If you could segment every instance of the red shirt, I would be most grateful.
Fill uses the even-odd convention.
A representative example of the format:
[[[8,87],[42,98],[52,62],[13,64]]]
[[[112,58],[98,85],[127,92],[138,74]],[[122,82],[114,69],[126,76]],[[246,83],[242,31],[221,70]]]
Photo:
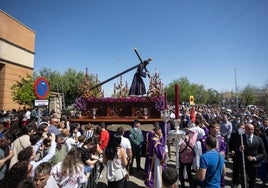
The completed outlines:
[[[103,129],[100,135],[100,139],[99,137],[100,141],[100,144],[99,145],[102,151],[104,151],[108,144],[109,140],[109,132],[108,131],[104,129],[104,131]]]

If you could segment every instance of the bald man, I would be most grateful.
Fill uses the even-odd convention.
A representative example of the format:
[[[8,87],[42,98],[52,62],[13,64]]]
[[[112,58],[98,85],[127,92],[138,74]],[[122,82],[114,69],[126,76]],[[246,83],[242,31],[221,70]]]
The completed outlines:
[[[247,124],[245,127],[245,133],[243,136],[243,146],[240,142],[240,152],[244,151],[245,161],[246,173],[248,177],[248,183],[247,183],[249,187],[255,187],[256,185],[256,181],[257,171],[261,164],[259,163],[264,159],[266,152],[265,154],[265,149],[264,144],[262,140],[259,136],[254,135],[254,126],[251,124]],[[240,163],[240,169],[244,169],[242,167],[242,163]],[[245,187],[243,183],[242,184],[242,188],[244,188]],[[244,180],[240,181],[244,183]],[[242,157],[241,160],[239,161],[242,161]]]

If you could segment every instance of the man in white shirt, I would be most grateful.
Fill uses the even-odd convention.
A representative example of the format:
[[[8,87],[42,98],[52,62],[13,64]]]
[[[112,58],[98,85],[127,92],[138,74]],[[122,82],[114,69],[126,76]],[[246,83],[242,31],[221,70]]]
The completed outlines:
[[[223,136],[225,140],[227,148],[226,146],[226,158],[227,156],[229,151],[228,144],[229,146],[229,142],[232,132],[232,128],[233,130],[232,124],[228,119],[228,118],[227,114],[224,114],[223,117],[223,119],[220,124],[220,130],[221,136]]]
[[[132,157],[132,153],[131,144],[128,138],[124,137],[123,134],[124,136],[124,131],[123,127],[118,127],[116,132],[118,136],[121,136],[121,143],[120,145],[126,150],[129,162],[130,160],[131,162]]]
[[[29,108],[27,108],[26,111],[23,116],[23,121],[25,121],[30,120],[31,116],[31,112]]]

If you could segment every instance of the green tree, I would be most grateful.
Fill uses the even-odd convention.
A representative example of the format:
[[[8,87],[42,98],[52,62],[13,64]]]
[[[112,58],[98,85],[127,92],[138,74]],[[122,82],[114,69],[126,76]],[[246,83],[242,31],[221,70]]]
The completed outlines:
[[[242,102],[242,104],[243,102],[245,106],[252,104],[254,104],[257,100],[257,98],[255,94],[256,92],[254,91],[257,91],[257,88],[248,84],[243,90],[241,94]]]
[[[186,77],[183,77],[177,80],[173,80],[173,82],[171,83],[164,89],[167,94],[167,100],[170,101],[175,101],[175,85],[178,84],[179,90],[180,99],[178,100],[181,102],[188,102],[190,97],[188,96],[196,94],[191,90],[195,87],[191,85],[189,81]]]
[[[64,96],[65,101],[66,105],[68,105],[72,104],[77,97],[80,96],[78,89],[79,84],[82,82],[84,75],[83,71],[78,72],[71,68],[70,68],[63,73],[63,74],[57,71],[54,71],[48,68],[44,68],[39,71],[40,75],[40,76],[45,77],[48,79],[50,86],[50,90],[51,92],[55,92],[62,93]],[[89,76],[92,77],[92,75]]]
[[[180,103],[183,102],[189,103],[189,96],[193,95],[195,99],[195,103],[200,104],[220,104],[221,99],[221,95],[215,90],[214,89],[210,89],[206,90],[204,86],[199,84],[191,83],[189,81],[186,77],[182,77],[181,79],[175,80],[171,83],[164,89],[167,94],[167,100],[169,101],[173,101],[174,103],[175,97],[175,85],[178,84],[179,88]]]
[[[40,70],[39,73],[40,76],[43,77],[47,78],[48,82],[49,82],[50,90],[50,91],[55,92],[60,92],[59,85],[61,82],[61,80],[62,76],[60,72],[56,71],[52,71],[52,70],[48,68],[44,68]]]
[[[66,71],[65,71],[59,84],[61,84],[61,90],[64,94],[65,96],[65,100],[68,105],[72,104],[76,98],[80,96],[78,89],[79,84],[81,83],[84,77],[84,73],[82,71],[78,72],[77,72],[73,69],[70,68]]]
[[[207,98],[206,96],[206,92],[207,92],[204,87],[203,85],[195,84],[191,84],[190,87],[191,94],[189,95],[193,95],[195,99],[195,103],[200,104],[204,104]]]
[[[264,94],[263,102],[264,100],[264,106],[268,107],[268,80],[265,85],[263,91],[264,89],[263,94],[264,92],[263,96]]]
[[[11,93],[13,101],[14,101],[19,104],[22,105],[30,107],[34,106],[33,105],[33,103],[36,98],[34,91],[34,80],[33,76],[29,75],[28,74],[26,78],[21,78],[21,80],[16,82],[11,88]]]
[[[220,104],[221,100],[221,96],[218,91],[214,90],[216,89],[209,88],[207,91],[207,99],[206,103],[212,105],[216,105]]]

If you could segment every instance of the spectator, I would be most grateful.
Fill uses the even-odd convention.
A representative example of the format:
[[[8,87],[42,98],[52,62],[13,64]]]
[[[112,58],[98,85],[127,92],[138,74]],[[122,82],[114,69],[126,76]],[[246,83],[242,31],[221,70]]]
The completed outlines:
[[[87,180],[89,176],[89,173],[85,174],[84,171],[84,165],[82,161],[81,160],[81,149],[77,147],[73,147],[67,154],[63,161],[58,163],[53,167],[51,172],[58,184],[61,188],[76,187],[81,187]]]
[[[62,129],[61,133],[65,136],[65,145],[67,146],[67,150],[70,151],[72,147],[76,145],[76,141],[71,135],[69,129],[65,128],[66,129]]]
[[[30,146],[22,150],[18,155],[18,160],[21,161],[25,160],[30,161],[30,162],[32,165],[32,173],[31,177],[34,177],[34,171],[37,166],[41,163],[44,162],[48,162],[55,154],[56,147],[55,136],[54,134],[51,134],[51,146],[49,150],[47,155],[45,156],[40,160],[36,162],[35,160],[34,162],[35,156],[36,154],[34,148]]]
[[[51,175],[51,171],[52,167],[51,163],[47,162],[42,162],[44,163],[40,163],[36,168],[34,174],[34,184],[35,188],[51,188],[49,187],[57,188],[59,187],[53,176]]]
[[[244,151],[245,161],[246,172],[248,179],[248,186],[251,187],[255,187],[256,185],[256,181],[257,171],[260,166],[261,159],[262,160],[263,160],[266,154],[264,144],[262,140],[259,136],[254,135],[254,126],[251,124],[247,124],[245,127],[245,133],[247,133],[243,135],[243,145],[242,146],[240,141],[240,151]],[[244,184],[242,184],[242,187],[244,188]],[[242,165],[242,163],[239,164]],[[243,167],[239,168],[242,169],[242,168]]]
[[[141,167],[140,163],[142,151],[142,147],[144,142],[144,139],[142,131],[140,128],[140,124],[141,125],[139,120],[134,120],[134,123],[133,128],[130,129],[130,132],[129,139],[131,143],[132,151],[132,156],[133,154],[132,160],[129,166],[129,170],[130,175],[133,174],[133,163],[135,157],[136,159],[136,168],[143,171],[143,169]]]
[[[131,161],[132,159],[132,151],[131,144],[128,138],[124,137],[124,129],[121,125],[121,127],[118,127],[116,132],[118,136],[121,136],[121,141],[120,145],[125,149],[128,157],[128,161]]]
[[[4,148],[7,144],[5,140],[5,135],[1,135],[3,136],[0,136],[0,180],[1,182],[4,178],[6,172],[8,168],[9,160],[13,157],[14,153],[13,151],[8,149],[7,154],[5,152]]]
[[[177,188],[178,186],[178,177],[179,177],[177,172],[176,169],[172,168],[166,168],[166,169],[162,171],[162,184],[163,184],[162,188]]]
[[[46,122],[42,122],[38,125],[36,133],[41,137],[44,137],[42,136],[47,135],[48,131],[49,124]]]
[[[31,146],[30,137],[30,136],[34,134],[36,130],[36,126],[34,122],[30,122],[30,123],[23,127],[23,135],[16,139],[13,143],[11,147],[12,147],[14,152],[14,156],[11,159],[9,168],[10,168],[18,161],[17,158],[19,152],[25,148],[29,146]]]
[[[96,155],[95,154],[97,150],[98,145],[96,141],[95,142],[94,137],[89,138],[91,139],[86,140],[82,148],[81,147],[82,152],[81,157],[82,161],[86,167],[87,168],[87,172],[91,172],[97,162],[103,160]]]
[[[86,139],[88,139],[92,137],[94,133],[94,128],[93,124],[89,123],[90,124],[85,125],[85,133]]]
[[[108,131],[107,129],[106,131],[106,126],[104,122],[103,122],[97,127],[96,132],[97,133],[99,140],[99,149],[97,150],[101,150],[98,152],[104,153],[105,150],[109,142],[110,135]],[[103,163],[100,163],[100,174],[104,168],[104,167]]]
[[[76,143],[77,147],[81,148],[84,144],[84,143],[86,140],[86,136],[84,135],[82,135],[78,137],[78,141],[77,145]]]
[[[70,137],[74,139],[76,143],[77,141],[78,143],[78,137],[82,135],[80,131],[80,124],[78,123],[73,123],[72,125],[71,123],[70,130]]]
[[[97,133],[99,136],[99,146],[102,151],[103,153],[106,148],[108,144],[109,140],[109,132],[104,128],[106,127],[105,123],[100,123],[99,127],[97,127]]]
[[[31,117],[31,113],[30,108],[27,108],[25,111],[24,115],[23,113],[23,120],[22,118],[23,124],[24,126],[28,124],[30,121]]]
[[[0,187],[7,188],[16,188],[19,184],[21,182],[26,179],[30,177],[31,175],[32,166],[29,161],[19,161],[13,165],[11,169],[10,168],[2,183],[0,186]]]
[[[232,134],[232,123],[228,120],[228,116],[229,115],[225,114],[223,115],[223,119],[220,123],[220,132],[223,137],[224,137],[226,144],[227,148],[226,146],[226,156],[227,158],[228,150],[228,146],[231,134]]]
[[[197,139],[197,132],[190,129],[186,129],[186,133],[185,137],[182,141],[180,145],[180,147],[179,154],[180,152],[179,159],[179,177],[181,184],[181,188],[184,188],[185,186],[184,172],[184,168],[186,168],[188,179],[191,188],[193,185],[193,179],[191,171],[191,167],[193,163],[194,155],[194,147],[196,143]]]
[[[58,129],[59,119],[57,118],[53,117],[50,119],[50,123],[48,131],[49,133],[53,133],[57,136],[59,133],[60,135],[60,130]]]
[[[124,188],[126,179],[125,176],[127,175],[126,168],[125,168],[128,162],[126,152],[124,148],[120,146],[121,141],[121,137],[119,136],[113,136],[111,141],[105,151],[105,153],[103,161],[107,166],[107,172],[106,176],[108,181],[108,188]]]
[[[261,137],[263,141],[265,147],[266,155],[264,159],[264,160],[261,161],[261,165],[260,169],[258,173],[260,174],[260,179],[262,180],[263,186],[265,186],[267,181],[268,164],[268,153],[267,155],[268,149],[268,117],[265,117],[263,120],[263,129]]]
[[[53,156],[51,160],[50,160],[53,165],[57,164],[59,162],[63,161],[63,160],[65,157],[68,151],[67,147],[65,143],[65,136],[62,134],[60,134],[56,136],[56,148],[55,155]]]
[[[216,150],[225,158],[226,154],[226,148],[227,142],[226,144],[225,140],[223,136],[221,136],[220,131],[220,125],[217,123],[213,121],[210,123],[209,130],[209,134],[210,136],[214,136],[217,140]],[[204,144],[205,148],[203,148],[203,153],[205,152],[207,147],[205,146],[205,142]]]
[[[17,188],[35,188],[33,181],[29,179],[26,179],[21,182],[19,184]]]
[[[0,123],[0,137],[4,134],[4,130],[5,130],[4,124]]]
[[[222,135],[221,137],[220,128],[220,124],[214,121],[213,120],[210,124],[209,132],[210,136],[211,136],[215,137],[217,141],[216,149],[225,159],[226,155],[226,150],[227,144],[224,137]],[[224,176],[222,176],[221,181],[221,187],[224,187],[225,185],[225,181]],[[203,153],[207,150],[206,143],[202,143],[204,144],[203,147]]]
[[[200,168],[198,169],[197,176],[201,183],[204,187],[221,187],[221,178],[224,173],[225,175],[225,170],[224,157],[221,155],[216,151],[217,140],[214,136],[210,136],[206,139],[205,143],[207,150],[207,152],[201,155],[200,162]]]

